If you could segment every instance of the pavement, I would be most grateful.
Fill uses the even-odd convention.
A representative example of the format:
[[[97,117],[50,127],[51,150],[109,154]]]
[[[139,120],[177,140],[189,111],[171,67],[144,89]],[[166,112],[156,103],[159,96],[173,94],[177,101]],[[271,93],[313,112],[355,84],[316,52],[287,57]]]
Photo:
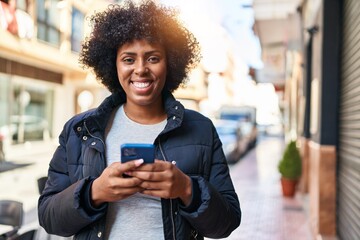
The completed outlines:
[[[230,171],[235,188],[239,197],[242,210],[242,221],[240,226],[226,239],[233,240],[313,240],[310,231],[306,206],[307,198],[298,194],[293,198],[286,198],[282,196],[280,181],[280,176],[277,170],[277,164],[284,148],[284,142],[282,137],[261,136],[255,148],[250,151],[238,162],[230,166]],[[33,142],[20,145],[11,146],[6,153],[5,157],[8,162],[19,164],[24,164],[24,166],[0,173],[0,199],[8,199],[23,202],[23,207],[25,212],[23,229],[37,228],[37,202],[39,195],[37,183],[37,179],[46,175],[50,159],[57,146],[57,141],[49,141],[47,142]],[[0,234],[7,228],[0,225]],[[61,239],[52,237],[51,239]]]
[[[9,170],[0,172],[0,200],[15,200],[23,203],[24,215],[23,226],[20,232],[30,229],[34,229],[38,227],[37,208],[37,201],[39,197],[39,193],[37,183],[37,179],[47,175],[47,171],[50,159],[57,146],[57,142],[53,141],[40,141],[38,142],[29,142],[22,144],[13,145],[6,148],[5,157],[6,163],[1,163],[3,167],[8,166],[17,166],[11,170]],[[0,234],[12,228],[0,224]]]
[[[280,175],[277,169],[277,165],[284,149],[284,142],[282,137],[260,136],[257,146],[245,155],[239,162],[234,165],[230,166],[230,173],[239,198],[242,211],[242,221],[240,227],[235,230],[227,239],[236,240],[313,240],[310,229],[307,206],[307,197],[301,196],[298,192],[294,198],[283,197],[280,182]]]

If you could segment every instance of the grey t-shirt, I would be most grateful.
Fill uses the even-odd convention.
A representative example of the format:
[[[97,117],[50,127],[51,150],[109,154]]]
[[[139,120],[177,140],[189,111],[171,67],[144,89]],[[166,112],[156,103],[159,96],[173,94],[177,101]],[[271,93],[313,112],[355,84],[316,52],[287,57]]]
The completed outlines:
[[[164,239],[161,203],[160,198],[154,197],[139,193],[137,193],[127,198],[116,202],[109,203],[106,220],[106,224],[105,239],[114,239],[118,240],[123,239],[131,240],[150,239]],[[157,124],[149,125],[138,124],[127,117],[121,105],[115,114],[112,126],[106,138],[106,158],[108,166],[112,163],[120,160],[120,146],[124,143],[154,143],[155,139],[164,128],[167,121],[165,120]]]

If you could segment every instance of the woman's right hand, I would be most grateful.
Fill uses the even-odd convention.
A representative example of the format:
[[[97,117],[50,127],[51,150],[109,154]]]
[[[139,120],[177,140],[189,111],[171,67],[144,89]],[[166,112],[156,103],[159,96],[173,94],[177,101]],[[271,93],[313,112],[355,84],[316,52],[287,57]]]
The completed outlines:
[[[107,167],[98,178],[94,180],[91,189],[91,198],[93,206],[97,207],[106,202],[112,202],[127,198],[135,193],[143,190],[139,185],[143,181],[135,177],[128,178],[124,178],[123,175],[126,172],[134,169],[138,167],[143,163],[142,159],[124,163],[116,162]]]

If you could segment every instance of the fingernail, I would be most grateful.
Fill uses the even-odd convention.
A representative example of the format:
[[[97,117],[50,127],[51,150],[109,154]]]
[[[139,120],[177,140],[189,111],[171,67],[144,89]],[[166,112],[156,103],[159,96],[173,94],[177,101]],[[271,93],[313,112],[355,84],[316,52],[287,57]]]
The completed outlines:
[[[140,166],[144,161],[143,159],[137,159],[139,160],[135,160],[135,164],[136,166]]]

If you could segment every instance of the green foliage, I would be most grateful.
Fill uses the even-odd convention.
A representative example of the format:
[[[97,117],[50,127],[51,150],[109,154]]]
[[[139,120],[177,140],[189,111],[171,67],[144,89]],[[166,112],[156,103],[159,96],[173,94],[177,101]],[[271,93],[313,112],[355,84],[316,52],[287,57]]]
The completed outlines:
[[[290,141],[285,150],[283,156],[278,165],[278,169],[281,175],[286,178],[293,179],[297,179],[301,176],[302,168],[302,162],[299,150],[297,149],[295,141]]]

